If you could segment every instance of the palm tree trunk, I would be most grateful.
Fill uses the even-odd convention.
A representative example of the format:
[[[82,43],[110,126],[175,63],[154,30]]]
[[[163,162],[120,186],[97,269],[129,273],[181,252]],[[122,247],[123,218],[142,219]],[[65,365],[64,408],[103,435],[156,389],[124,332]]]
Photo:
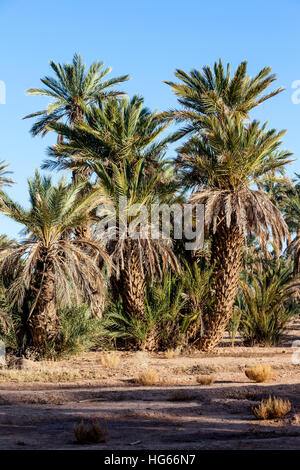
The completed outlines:
[[[103,292],[103,286],[102,282],[99,282],[99,279],[94,279],[90,278],[90,285],[92,290],[93,296],[93,301],[91,305],[91,315],[95,318],[101,319],[102,317],[105,305],[105,296]],[[88,240],[91,239],[91,231],[89,225],[84,225],[78,226],[74,229],[74,235],[77,240],[84,239]],[[93,256],[89,251],[89,247],[88,249],[84,244],[81,248],[86,252],[88,252]]]
[[[30,314],[28,322],[34,348],[39,352],[43,352],[47,341],[54,341],[57,337],[59,333],[59,324],[57,314],[57,308],[55,295],[54,274],[53,261],[49,255],[45,252],[38,263],[37,266],[34,285],[32,288],[34,301]]]
[[[122,289],[121,293],[125,309],[130,316],[143,320],[145,319],[145,282],[144,275],[141,269],[139,257],[130,240],[128,240],[127,253],[124,268],[121,272],[121,283]]]
[[[300,271],[300,248],[299,248],[295,250],[294,259],[294,268],[293,272],[296,277]],[[298,226],[296,234],[296,239],[299,240],[299,244],[300,242],[300,229]]]
[[[241,269],[241,258],[242,248],[244,244],[244,238],[237,226],[233,224],[227,229],[225,221],[222,221],[213,237],[212,244],[212,263],[215,267],[215,277],[213,283],[212,290],[215,300],[211,310],[203,315],[202,320],[202,333],[199,341],[200,349],[206,351],[213,349],[221,341],[227,325],[232,313],[232,308],[237,293],[239,276]]]

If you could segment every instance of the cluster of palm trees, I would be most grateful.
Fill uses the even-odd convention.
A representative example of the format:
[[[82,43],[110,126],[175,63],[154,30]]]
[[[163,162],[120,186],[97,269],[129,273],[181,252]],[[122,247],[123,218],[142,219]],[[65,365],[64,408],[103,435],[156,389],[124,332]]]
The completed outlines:
[[[267,91],[276,78],[267,66],[254,77],[247,75],[247,62],[242,62],[233,74],[221,62],[187,73],[181,70],[175,72],[176,82],[166,82],[178,98],[178,109],[158,113],[147,109],[141,96],[130,98],[115,87],[129,79],[128,75],[108,79],[110,69],[96,61],[87,70],[79,55],[75,54],[71,64],[50,63],[54,76],[41,79],[44,88],[28,89],[28,94],[45,96],[51,99],[46,109],[25,117],[36,118],[31,130],[34,137],[51,131],[57,133],[57,142],[48,149],[49,157],[41,167],[48,170],[67,170],[72,178],[68,180],[62,179],[55,185],[37,172],[28,182],[30,207],[26,210],[1,190],[1,212],[24,226],[23,237],[20,241],[2,239],[0,251],[0,269],[9,309],[21,312],[26,333],[24,343],[42,354],[47,341],[56,341],[59,334],[59,306],[86,303],[90,306],[92,315],[101,318],[108,302],[108,294],[116,302],[120,296],[123,310],[130,320],[145,323],[149,312],[147,294],[152,285],[162,283],[167,276],[178,276],[184,271],[191,283],[184,281],[180,299],[185,299],[178,321],[185,322],[186,315],[197,321],[186,335],[197,339],[197,346],[203,350],[212,349],[220,342],[231,318],[240,283],[250,300],[255,289],[241,280],[252,262],[257,266],[269,258],[279,258],[283,250],[286,263],[292,263],[292,272],[285,279],[286,288],[282,303],[297,295],[300,261],[300,183],[286,178],[283,167],[291,161],[291,154],[281,148],[284,131],[279,132],[249,117],[250,111],[283,90]],[[114,239],[98,229],[101,216],[97,210],[100,204],[105,205],[105,217],[115,212],[122,219],[119,207],[120,197],[126,198],[126,221],[134,221],[138,214],[132,215],[130,209],[135,205],[148,209],[155,203],[205,205],[205,247],[192,253],[185,251],[183,243],[170,237],[133,236],[126,230],[118,231]],[[176,158],[168,159],[166,155],[168,143],[179,141]],[[12,184],[3,161],[1,170],[1,186]],[[175,132],[167,132],[170,123],[177,124]]]

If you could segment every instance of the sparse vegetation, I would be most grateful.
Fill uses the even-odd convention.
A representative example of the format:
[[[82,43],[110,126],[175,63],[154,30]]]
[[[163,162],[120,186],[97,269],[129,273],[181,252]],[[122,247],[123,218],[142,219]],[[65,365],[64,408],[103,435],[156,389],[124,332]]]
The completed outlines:
[[[72,382],[86,380],[101,380],[103,377],[103,372],[99,370],[95,369],[95,367],[91,368],[82,368],[62,367],[55,364],[43,365],[33,369],[26,369],[22,370],[12,369],[0,369],[0,382],[14,382],[18,383],[31,382],[48,382],[52,383],[65,382]]]
[[[265,420],[272,419],[278,419],[283,418],[286,414],[290,412],[291,408],[291,402],[287,399],[278,398],[274,396],[274,397],[269,396],[269,398],[261,401],[258,406],[252,409],[254,414],[257,419]]]
[[[164,358],[168,359],[172,359],[178,357],[180,353],[179,352],[178,350],[170,349],[168,349],[168,350],[164,352]]]
[[[102,354],[100,358],[100,361],[101,365],[107,368],[117,368],[119,364],[121,359],[119,355],[117,353],[113,352],[112,353]]]
[[[269,381],[276,376],[276,372],[272,369],[270,365],[266,364],[258,364],[248,368],[245,370],[245,374],[249,379],[259,383]]]
[[[210,385],[214,384],[216,380],[216,376],[214,375],[201,375],[203,376],[198,376],[196,379],[198,384],[199,383],[201,385]]]
[[[139,375],[136,380],[136,383],[139,385],[149,386],[152,385],[156,385],[159,383],[160,379],[160,375],[156,370],[149,368],[144,370],[139,374]]]
[[[74,434],[79,445],[80,444],[105,443],[108,437],[108,433],[107,424],[103,425],[98,421],[94,421],[90,424],[86,424],[82,421],[79,425],[74,425]]]

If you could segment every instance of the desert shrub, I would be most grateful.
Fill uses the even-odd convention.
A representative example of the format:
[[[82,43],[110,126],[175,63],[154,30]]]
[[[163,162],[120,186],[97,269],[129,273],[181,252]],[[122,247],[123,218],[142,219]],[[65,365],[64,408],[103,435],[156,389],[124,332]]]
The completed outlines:
[[[189,392],[185,390],[177,390],[179,391],[174,391],[170,396],[169,400],[172,401],[179,401],[177,402],[184,401],[189,401],[191,398],[191,396]]]
[[[115,368],[119,365],[120,361],[121,360],[119,355],[118,355],[114,352],[110,353],[103,354],[101,355],[100,360],[101,365],[107,368]]]
[[[260,402],[258,406],[253,408],[252,411],[256,418],[264,420],[271,419],[279,419],[284,417],[291,409],[291,402],[287,399],[283,399],[269,396],[269,398]]]
[[[19,346],[17,334],[17,327],[18,319],[13,319],[10,315],[5,312],[0,312],[0,340],[4,342],[7,352],[11,351],[15,354],[17,354],[19,350]]]
[[[79,306],[73,306],[58,310],[59,326],[59,333],[57,341],[46,341],[42,358],[53,358],[65,355],[72,354],[95,347],[103,338],[103,329],[101,320],[91,317],[89,306],[83,304]],[[32,358],[30,344],[28,341],[28,327],[26,318],[22,312],[10,314],[4,312],[0,317],[0,339],[3,340],[7,348],[11,349],[16,354]]]
[[[196,341],[201,331],[201,313],[209,298],[208,294],[211,271],[201,270],[196,263],[191,268],[186,264],[180,276],[169,272],[164,273],[162,280],[152,286],[148,284],[146,290],[145,315],[144,319],[135,318],[127,314],[123,307],[121,300],[112,299],[108,304],[104,316],[103,325],[105,329],[105,334],[118,348],[122,347],[126,348],[143,349],[154,351],[175,349]]]
[[[245,374],[249,379],[259,383],[268,381],[275,377],[276,373],[271,367],[270,365],[266,364],[257,364],[257,365],[250,367],[245,370]]]
[[[199,383],[201,385],[210,385],[214,384],[216,380],[216,376],[214,375],[201,375],[203,376],[198,376],[196,379],[197,383]]]
[[[80,444],[103,443],[107,442],[108,432],[107,425],[102,426],[99,421],[94,421],[90,424],[86,424],[82,421],[79,425],[74,425],[74,434],[78,443]]]
[[[278,343],[288,323],[290,322],[294,315],[300,312],[299,305],[292,298],[293,294],[299,290],[300,284],[300,280],[294,279],[291,266],[284,266],[282,261],[276,261],[265,267],[262,273],[254,275],[251,282],[240,281],[241,291],[239,297],[239,308],[241,313],[240,326],[240,331],[246,344],[252,345],[256,344],[269,345],[273,345]]]
[[[183,270],[181,278],[183,289],[183,297],[185,301],[182,312],[183,313],[182,324],[182,330],[185,339],[184,344],[187,345],[196,345],[202,332],[202,315],[204,311],[211,308],[214,299],[211,294],[210,290],[213,268],[206,268],[204,263],[195,262],[189,263],[185,261],[183,264]]]
[[[155,350],[174,349],[181,344],[183,334],[181,328],[181,311],[184,301],[182,294],[182,286],[178,277],[169,272],[164,275],[161,285],[158,283],[152,286],[148,285],[146,291],[145,318],[141,319],[130,316],[125,310],[120,300],[109,302],[104,315],[103,324],[105,330],[105,334],[118,348],[122,347],[126,348]]]
[[[156,371],[153,369],[149,368],[142,371],[137,378],[136,381],[137,384],[146,386],[151,385],[155,385],[159,382],[160,378],[160,374]]]

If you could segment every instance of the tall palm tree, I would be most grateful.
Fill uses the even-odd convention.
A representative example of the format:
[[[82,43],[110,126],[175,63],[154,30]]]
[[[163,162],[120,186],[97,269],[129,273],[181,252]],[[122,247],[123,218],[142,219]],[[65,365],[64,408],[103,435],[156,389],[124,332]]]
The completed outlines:
[[[215,269],[212,291],[215,298],[212,310],[203,317],[203,333],[200,340],[200,348],[207,350],[216,346],[222,337],[232,312],[232,306],[236,295],[241,267],[241,256],[246,234],[254,234],[264,243],[270,240],[271,234],[275,243],[281,248],[283,239],[288,233],[286,224],[280,211],[262,191],[251,189],[260,177],[274,169],[282,167],[288,162],[289,153],[278,150],[283,132],[278,133],[274,130],[267,130],[256,121],[249,123],[245,126],[244,121],[237,117],[232,118],[224,114],[222,120],[212,115],[205,120],[206,131],[204,136],[194,137],[181,147],[178,162],[185,183],[197,189],[191,197],[192,204],[205,204],[205,221],[207,236],[211,236],[211,261]]]
[[[83,175],[94,173],[94,164],[103,164],[110,177],[114,176],[116,168],[113,170],[114,165],[123,170],[125,161],[131,162],[132,168],[142,157],[145,162],[142,167],[147,174],[152,172],[159,167],[159,160],[163,157],[169,137],[159,138],[168,126],[168,123],[162,123],[157,112],[153,112],[144,106],[144,101],[140,96],[135,96],[130,100],[126,98],[118,100],[111,100],[103,102],[99,100],[86,111],[85,122],[76,122],[72,128],[62,123],[54,123],[49,126],[59,134],[65,137],[65,141],[53,146],[50,150],[50,154],[53,158],[45,162],[43,168],[52,169],[69,169]],[[113,273],[112,281],[116,291],[122,289],[122,283],[115,279],[115,274]],[[144,310],[144,293],[141,294],[140,311]],[[111,244],[107,247],[111,254],[113,249]],[[129,244],[126,256],[130,256]],[[145,288],[140,288],[139,292],[143,293]],[[98,307],[94,309],[98,312],[102,309]],[[126,287],[124,292],[130,292]],[[143,282],[140,278],[136,282]]]
[[[31,95],[41,95],[49,97],[52,101],[46,109],[27,115],[24,119],[36,117],[38,118],[32,127],[31,132],[34,136],[39,134],[44,135],[50,130],[50,125],[59,122],[63,122],[68,126],[72,127],[75,122],[80,122],[84,121],[84,115],[86,111],[92,104],[96,102],[118,97],[125,93],[115,90],[111,87],[129,79],[128,75],[108,79],[107,76],[111,71],[110,67],[104,68],[104,62],[94,62],[86,71],[86,67],[82,60],[81,55],[74,54],[72,63],[61,64],[51,61],[50,65],[55,75],[52,77],[47,76],[41,79],[44,88],[31,88],[26,92]],[[88,226],[80,226],[75,228],[75,235],[79,238],[88,236],[89,232]],[[79,173],[75,168],[72,172],[72,179],[75,180],[80,177]],[[58,133],[58,141],[62,142],[62,136]],[[85,172],[83,176],[88,176]]]
[[[104,69],[104,62],[93,62],[86,72],[86,65],[82,61],[81,55],[74,54],[72,63],[67,63],[63,64],[50,61],[50,66],[54,73],[54,77],[46,76],[40,80],[44,86],[43,88],[32,88],[26,91],[30,95],[40,95],[49,97],[52,101],[46,109],[27,115],[24,119],[36,117],[38,118],[32,127],[31,132],[34,136],[40,134],[45,135],[49,130],[48,125],[54,123],[63,121],[72,126],[76,120],[83,120],[85,109],[95,102],[97,98],[104,100],[108,98],[119,96],[124,93],[113,90],[112,87],[129,79],[129,75],[124,75],[119,77],[108,79],[106,77],[111,71],[110,67]]]
[[[93,168],[98,177],[99,192],[106,201],[105,209],[100,219],[105,215],[105,221],[109,226],[109,230],[105,227],[97,230],[96,235],[103,246],[112,253],[117,277],[120,281],[118,285],[120,293],[123,299],[124,307],[128,314],[143,320],[145,312],[145,281],[147,276],[152,284],[154,279],[162,279],[163,272],[170,266],[175,272],[179,272],[179,265],[172,249],[172,240],[168,237],[158,236],[159,228],[151,219],[151,205],[172,197],[173,191],[172,185],[161,185],[161,178],[162,166],[150,177],[144,174],[145,161],[141,159],[135,165],[125,160],[119,169],[113,162],[110,167],[113,174],[110,174],[102,163],[94,164]],[[116,224],[109,225],[110,220],[114,221],[116,215]]]
[[[72,128],[61,123],[52,123],[49,127],[67,139],[63,142],[53,146],[48,150],[52,159],[45,162],[42,168],[51,169],[72,169],[72,171],[84,172],[91,171],[93,163],[101,162],[109,172],[112,163],[119,166],[125,159],[133,163],[144,158],[147,172],[158,165],[158,161],[163,155],[166,149],[166,145],[170,137],[166,136],[159,140],[159,136],[165,131],[169,124],[162,123],[159,114],[151,111],[145,107],[143,98],[136,95],[130,100],[126,98],[102,102],[98,100],[97,105],[90,107],[86,112],[85,122],[76,122]]]
[[[222,336],[231,314],[241,267],[241,251],[244,244],[244,233],[251,231],[264,241],[272,231],[276,242],[280,245],[282,237],[287,234],[286,225],[279,211],[261,191],[252,192],[251,184],[256,183],[259,177],[284,165],[289,154],[277,151],[282,133],[277,134],[274,130],[268,131],[257,122],[249,123],[249,112],[266,100],[282,91],[281,87],[264,95],[263,93],[276,78],[269,67],[265,67],[254,77],[247,76],[247,62],[241,62],[232,77],[229,63],[225,72],[221,59],[212,70],[209,66],[203,67],[203,74],[198,70],[192,70],[189,74],[179,69],[175,74],[180,83],[168,82],[183,108],[163,113],[164,120],[184,123],[184,127],[174,134],[174,141],[186,135],[190,136],[189,141],[180,148],[177,162],[183,186],[198,191],[191,200],[195,203],[202,203],[206,205],[206,220],[207,234],[212,237],[211,244],[212,262],[215,267],[215,279],[212,290],[215,297],[214,310],[203,317],[204,331],[199,345],[203,349],[211,349],[218,343]]]
[[[81,196],[82,184],[74,183],[68,186],[64,180],[60,180],[57,186],[53,186],[50,178],[41,177],[37,171],[35,177],[28,181],[31,207],[27,210],[22,207],[4,194],[0,209],[3,213],[17,222],[25,226],[23,232],[24,238],[20,242],[5,244],[0,247],[0,276],[10,276],[14,279],[8,290],[8,295],[11,305],[19,308],[25,318],[31,337],[30,341],[38,353],[42,353],[47,340],[56,340],[59,333],[57,311],[58,298],[60,305],[76,303],[83,300],[93,305],[93,285],[96,281],[103,293],[103,281],[101,273],[98,267],[97,257],[101,257],[104,261],[108,262],[108,257],[98,244],[91,239],[68,239],[62,235],[90,219],[90,210],[98,203],[96,192],[92,191],[88,194]]]

